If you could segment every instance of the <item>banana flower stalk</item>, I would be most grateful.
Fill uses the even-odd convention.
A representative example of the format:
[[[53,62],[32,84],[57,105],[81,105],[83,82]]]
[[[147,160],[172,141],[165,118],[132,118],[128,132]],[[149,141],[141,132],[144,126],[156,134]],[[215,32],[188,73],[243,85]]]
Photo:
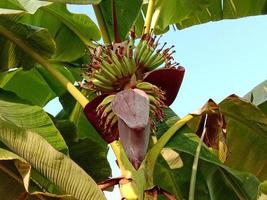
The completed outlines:
[[[128,158],[136,169],[138,169],[147,151],[150,133],[156,130],[155,121],[163,121],[164,117],[163,109],[172,104],[177,95],[184,76],[184,68],[177,63],[173,61],[172,52],[173,45],[169,48],[165,48],[166,42],[158,49],[160,39],[150,33],[142,34],[141,39],[135,47],[135,33],[132,32],[129,40],[104,46],[100,45],[91,51],[92,57],[91,62],[83,75],[85,82],[81,84],[85,88],[96,92],[97,97],[87,104],[84,111],[88,119],[105,141],[109,143],[119,139],[121,142]]]

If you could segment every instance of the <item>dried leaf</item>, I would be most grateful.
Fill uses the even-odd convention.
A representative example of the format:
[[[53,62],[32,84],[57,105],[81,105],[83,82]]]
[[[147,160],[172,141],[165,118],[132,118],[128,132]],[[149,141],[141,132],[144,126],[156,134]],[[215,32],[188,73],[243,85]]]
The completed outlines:
[[[109,189],[111,187],[115,186],[115,185],[124,183],[125,184],[131,181],[131,179],[127,179],[123,177],[118,177],[114,178],[111,178],[106,180],[99,183],[98,184],[99,187],[102,191],[105,190]]]
[[[219,159],[223,162],[226,160],[228,152],[227,148],[226,139],[226,123],[223,114],[220,112],[219,107],[211,98],[203,107],[194,113],[192,114],[197,115],[199,115],[199,117],[195,117],[189,125],[192,129],[196,131],[196,134],[200,137],[202,132],[205,119],[205,115],[208,114],[207,119],[206,127],[207,131],[203,140],[206,145],[213,148],[214,149],[218,150],[218,155]]]
[[[163,196],[168,200],[176,200],[176,197],[174,195],[167,191],[162,188],[161,188],[157,185],[155,186],[150,189],[145,190],[145,193],[148,195],[153,197],[153,199],[159,199],[157,198],[159,194],[165,195]]]

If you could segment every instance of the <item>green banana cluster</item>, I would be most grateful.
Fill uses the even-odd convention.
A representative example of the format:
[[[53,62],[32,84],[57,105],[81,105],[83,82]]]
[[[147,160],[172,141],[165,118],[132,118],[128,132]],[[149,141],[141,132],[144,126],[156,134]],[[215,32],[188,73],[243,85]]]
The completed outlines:
[[[150,104],[150,117],[152,122],[151,129],[153,131],[156,129],[154,121],[156,120],[159,121],[163,121],[164,117],[164,114],[163,109],[167,107],[166,106],[164,102],[165,100],[165,93],[160,89],[156,86],[148,82],[138,82],[135,86],[135,88],[139,89],[145,92],[148,96]],[[113,127],[117,124],[118,120],[117,116],[115,114],[112,110],[112,101],[115,96],[115,94],[111,94],[104,98],[101,103],[97,106],[96,110],[97,114],[98,115],[100,120],[99,122],[102,127],[103,125],[104,132],[108,133],[112,133]]]
[[[83,85],[85,88],[97,91],[99,93],[106,93],[111,94],[123,90],[131,81],[135,79],[138,81],[142,80],[145,72],[151,71],[164,64],[164,67],[169,68],[179,65],[180,63],[172,62],[173,58],[172,55],[175,51],[169,52],[174,46],[164,49],[166,43],[163,44],[162,48],[158,49],[157,48],[159,44],[160,36],[156,41],[156,36],[154,36],[150,33],[143,33],[137,46],[134,46],[135,40],[135,36],[131,35],[131,38],[127,41],[120,43],[115,43],[112,45],[103,46],[99,44],[97,48],[91,50],[91,54],[92,58],[87,70],[83,75],[85,82]]]
[[[165,93],[160,89],[156,86],[148,82],[140,82],[136,84],[136,88],[144,91],[148,96],[150,103],[150,114],[151,118],[156,120],[159,121],[163,121],[164,117],[164,114],[163,109],[167,107],[165,103],[164,104],[165,98]]]
[[[112,133],[112,128],[116,125],[118,121],[117,117],[112,110],[112,106],[111,102],[115,95],[110,95],[106,97],[105,97],[101,103],[100,103],[96,109],[97,114],[100,118],[100,125],[103,126],[104,132],[108,133]]]
[[[124,87],[131,79],[136,70],[136,66],[133,57],[133,50],[131,45],[126,45],[122,43],[122,45],[113,46],[109,46],[105,47],[101,46],[101,53],[99,53],[99,49],[95,49],[92,55],[92,61],[87,71],[83,74],[85,79],[87,88],[97,91],[101,91],[103,93],[112,93],[124,89]]]
[[[155,69],[164,63],[164,56],[158,51],[156,51],[156,48],[157,44],[155,45],[152,37],[142,37],[139,43],[136,47],[134,57],[135,57],[135,61],[139,67],[144,69],[144,71],[151,71]]]
[[[172,63],[173,58],[172,55],[175,51],[170,52],[170,50],[175,46],[172,46],[163,50],[167,43],[163,44],[162,48],[158,49],[157,48],[159,44],[159,41],[160,37],[156,42],[156,36],[153,37],[151,34],[147,33],[143,34],[139,43],[136,47],[134,55],[135,61],[138,67],[139,68],[146,72],[151,71],[159,67],[164,63],[165,63],[165,67],[174,67],[180,64],[178,63]]]

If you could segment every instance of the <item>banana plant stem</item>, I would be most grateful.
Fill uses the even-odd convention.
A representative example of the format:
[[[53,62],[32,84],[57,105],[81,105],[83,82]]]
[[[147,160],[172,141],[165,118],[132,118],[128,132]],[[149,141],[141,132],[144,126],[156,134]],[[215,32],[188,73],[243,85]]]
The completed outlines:
[[[119,166],[122,173],[122,176],[126,176],[124,177],[130,176],[132,172],[130,172],[134,170],[134,169],[132,165],[128,159],[122,146],[120,142],[116,140],[110,144],[113,151],[115,155]]]
[[[157,6],[157,7],[153,14],[151,22],[151,29],[154,30],[155,30],[155,28],[158,22],[161,10],[162,10],[163,2],[165,1],[160,1],[159,6]]]
[[[120,167],[121,174],[124,178],[129,179],[129,182],[124,184],[120,184],[120,189],[121,197],[122,199],[141,200],[143,199],[144,188],[145,184],[145,179],[143,169],[136,171],[128,159],[122,146],[120,142],[120,141],[115,140],[117,141],[112,142],[110,145],[114,153],[118,163],[119,169]],[[111,41],[108,35],[107,29],[100,9],[99,6],[93,5],[93,7],[98,23],[104,43],[111,43]]]
[[[143,169],[135,170],[134,168],[128,159],[123,148],[122,147],[121,143],[119,141],[115,141],[110,144],[113,151],[116,157],[119,167],[121,171],[121,174],[124,178],[129,179],[129,183],[120,184],[121,199],[122,198],[134,200],[139,200],[143,199],[143,196],[145,184],[145,178]]]
[[[69,117],[69,121],[75,123],[73,124],[78,124],[80,120],[80,118],[83,112],[83,108],[78,101],[76,101],[73,109]],[[83,89],[80,91],[86,98],[88,95],[88,90]],[[74,141],[78,142],[79,138],[79,136],[77,132],[73,133],[75,134],[73,139]]]
[[[48,60],[44,58],[37,53],[28,45],[15,35],[4,27],[0,25],[0,34],[15,44],[19,47],[25,52],[32,57],[35,61],[41,65],[55,77],[65,88],[81,105],[84,108],[87,104],[89,102],[87,98],[84,96],[82,94],[72,83],[59,72],[50,64]]]
[[[93,5],[93,7],[97,20],[101,34],[101,35],[103,39],[104,43],[109,44],[111,43],[111,40],[108,34],[107,28],[105,22],[103,18],[103,15],[99,6],[100,5]]]
[[[150,31],[152,18],[154,10],[155,2],[155,0],[149,0],[147,11],[145,21],[145,33],[149,33]]]
[[[197,147],[195,156],[192,167],[191,178],[190,183],[189,196],[189,200],[194,200],[195,194],[196,177],[197,173],[198,163],[201,149],[203,141],[206,131],[207,114],[206,114],[204,123],[203,128],[202,134]]]

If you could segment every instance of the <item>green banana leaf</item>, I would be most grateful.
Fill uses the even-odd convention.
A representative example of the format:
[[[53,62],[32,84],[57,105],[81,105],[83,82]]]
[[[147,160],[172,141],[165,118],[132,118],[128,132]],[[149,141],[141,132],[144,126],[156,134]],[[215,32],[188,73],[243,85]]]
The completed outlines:
[[[219,104],[220,110],[226,118],[227,130],[227,140],[229,148],[230,153],[226,162],[226,166],[227,165],[238,170],[251,172],[255,175],[262,181],[267,179],[267,162],[266,158],[267,146],[267,117],[262,111],[252,104],[244,101],[239,98],[235,96],[230,96],[224,100]]]
[[[83,110],[80,105],[76,104],[76,100],[67,93],[62,95],[59,99],[63,107],[62,111],[56,116],[54,120],[57,127],[58,127],[62,134],[69,147],[70,157],[77,163],[89,174],[93,177],[96,182],[100,182],[108,179],[111,175],[111,169],[109,164],[107,160],[107,156],[108,150],[107,144],[99,135],[93,127],[88,121],[85,116]]]
[[[93,127],[88,121],[84,113],[83,109],[79,106],[75,108],[76,104],[76,103],[75,99],[69,94],[67,93],[59,97],[59,101],[60,101],[63,107],[63,108],[60,112],[56,117],[57,120],[62,120],[67,119],[72,121],[75,125],[77,129],[76,130],[76,139],[83,139],[81,140],[88,138],[98,143],[103,147],[107,145],[107,143],[101,138],[97,132]],[[90,95],[87,99],[91,100]]]
[[[66,91],[64,87],[57,82],[55,80],[46,70],[39,66],[35,66],[37,67],[30,69],[32,70],[25,71],[20,68],[16,70],[0,73],[0,87],[8,91],[16,93],[20,98],[24,99],[33,104],[43,107],[51,100],[57,96],[63,95]],[[73,83],[75,82],[75,79],[71,72],[66,68],[61,66],[54,65],[54,67],[66,77]]]
[[[249,16],[252,16],[265,14],[267,13],[266,4],[266,0],[255,0],[257,1],[251,0],[224,0],[223,3],[223,18],[226,19],[231,19]]]
[[[123,0],[116,0],[115,3],[116,12],[118,21],[118,28],[119,34],[122,40],[126,39],[126,37],[133,25],[136,21],[138,17],[141,10],[142,5],[142,1],[138,0],[127,1]],[[102,1],[98,6],[100,9],[105,26],[106,29],[109,36],[110,41],[114,41],[114,26],[112,12],[112,0],[102,0]]]
[[[98,187],[92,178],[75,163],[69,158],[55,149],[42,137],[33,131],[22,128],[17,126],[11,122],[7,120],[1,116],[0,121],[1,126],[0,139],[7,147],[26,160],[33,167],[42,174],[58,186],[65,194],[69,194],[78,200],[95,199],[105,199],[105,198],[102,192]]]
[[[42,107],[43,106],[50,100],[54,98],[56,95],[52,89],[46,84],[44,78],[40,75],[36,69],[32,69],[28,71],[23,71],[21,67],[18,69],[13,71],[1,73],[0,76],[0,86],[1,88],[15,93],[21,98],[27,100],[31,103]]]
[[[36,1],[22,0],[5,0],[0,2],[0,8],[10,9],[14,10],[18,10],[32,14],[36,12],[40,7],[46,6],[51,4],[51,2],[35,0]]]
[[[57,49],[55,54],[52,58],[53,60],[70,62],[76,60],[84,55],[85,50],[87,46],[92,46],[92,40],[96,41],[100,39],[100,34],[97,27],[89,17],[84,14],[74,14],[69,12],[64,4],[59,4],[55,3],[45,7],[40,8],[34,15],[26,15],[21,19],[23,22],[42,27],[48,29],[54,39],[56,43]]]
[[[39,5],[36,1],[31,1],[23,4],[25,8],[16,1],[12,2],[8,2],[0,4],[0,17],[1,21],[0,24],[16,35],[17,39],[27,42],[28,46],[35,47],[33,50],[39,53],[47,53],[41,55],[51,59],[58,61],[68,62],[76,60],[81,57],[83,57],[87,45],[93,45],[91,40],[100,40],[100,35],[96,26],[88,16],[81,14],[73,14],[69,12],[64,4],[59,4],[47,2],[46,3],[38,1]],[[23,62],[25,68],[30,69],[34,64],[29,57],[29,56],[16,48],[16,46],[8,41],[0,35],[0,42],[1,48],[0,52],[1,62],[1,71],[20,66],[19,64]],[[30,13],[28,11],[31,6],[33,7]],[[39,38],[39,44],[37,41]]]
[[[135,30],[135,34],[136,32],[137,37],[140,37],[142,34],[144,30],[144,19],[142,15],[142,10],[140,10],[140,12],[134,24]]]
[[[162,0],[158,0],[156,3],[156,8],[161,8],[160,15],[159,13],[158,23],[156,27],[156,31],[164,31],[169,25],[174,24],[180,29],[190,26],[210,21],[214,21],[222,19],[222,15],[221,0],[207,0],[195,1],[191,0],[187,1],[179,0],[168,0],[163,2]]]
[[[217,200],[230,199],[228,200],[248,199],[255,200],[257,196],[259,181],[255,175],[247,172],[249,170],[239,171],[224,164],[219,161],[216,154],[205,146],[203,146],[201,151],[197,177],[195,197],[196,199],[207,200],[212,199]],[[172,193],[175,194],[177,199],[188,199],[189,187],[191,175],[191,171],[195,153],[199,138],[192,130],[185,126],[174,135],[167,144],[166,147],[170,148],[178,152],[181,158],[183,165],[181,168],[174,169],[170,169],[165,160],[161,157],[158,159],[155,170],[154,177],[155,184]],[[167,130],[177,119],[176,114],[169,109],[165,111],[168,118],[168,120],[158,125],[159,136]]]
[[[0,16],[1,18],[5,17],[7,19],[11,19],[16,20],[20,18],[22,15],[23,17],[24,11],[20,10],[9,9],[3,8],[0,7]]]
[[[111,169],[109,163],[107,159],[108,148],[106,144],[106,146],[102,146],[98,143],[88,138],[88,139],[79,140],[78,142],[72,142],[68,143],[69,149],[69,155],[72,160],[73,160],[89,174],[90,174],[94,181],[98,183],[103,181],[106,180],[111,177]]]
[[[19,20],[26,13],[34,13],[38,9],[43,6],[48,5],[52,3],[47,2],[31,1],[31,2],[23,0],[14,0],[12,1],[9,0],[5,1],[0,1],[0,25],[1,33],[5,29],[14,33],[16,39],[22,40],[26,43],[35,51],[39,53],[43,56],[49,58],[55,51],[55,43],[53,39],[46,29],[38,27],[32,26],[19,22]],[[0,54],[0,71],[4,71],[16,67],[23,66],[28,69],[32,67],[34,63],[29,56],[0,34],[0,47],[1,45]]]
[[[0,50],[0,56],[1,60],[0,67],[1,65],[0,71],[5,71],[14,68],[22,66],[27,69],[28,69],[34,66],[33,60],[19,48],[2,36],[4,34],[9,35],[8,31],[14,33],[13,37],[13,39],[22,41],[30,47],[34,51],[46,58],[50,57],[54,54],[55,50],[55,43],[53,39],[49,33],[46,29],[28,25],[18,22],[12,20],[4,14],[4,15],[0,14],[0,44],[2,48]]]
[[[6,74],[1,74],[1,87],[10,91],[17,93],[21,98],[25,99],[34,104],[38,105],[43,106],[49,101],[58,95],[59,96],[64,94],[65,90],[50,74],[40,67],[37,67],[38,70],[34,69],[28,72],[16,71],[9,72]],[[31,58],[25,54],[13,44],[7,40],[3,39],[0,36],[0,41],[3,41],[5,48],[1,49],[0,52],[1,59],[0,64],[4,67],[3,70],[7,70],[11,68],[17,67],[18,62],[24,61],[22,62],[28,61],[23,65],[27,68],[34,66],[34,62],[31,62]],[[59,67],[57,63],[53,65],[68,78],[72,83],[76,79],[78,82],[77,75],[77,71],[80,75],[80,69],[75,67],[69,67],[75,73],[75,79],[67,69],[62,67],[62,65],[67,65],[63,62],[59,62],[60,66]],[[9,18],[16,19],[21,19],[21,12],[23,11],[13,13],[9,10],[11,12],[6,12]],[[45,36],[47,35],[50,36],[46,29],[41,30],[47,34],[40,35],[44,38],[50,41],[54,44],[53,38]],[[36,40],[33,45],[36,43],[41,46],[40,36],[33,38]],[[84,55],[85,46],[82,43],[81,53],[78,57]],[[62,8],[61,15],[66,10],[64,6],[54,6],[58,9]],[[75,29],[75,23],[72,23],[72,19],[68,19],[68,23],[71,28],[72,25]],[[31,37],[27,36],[27,32],[23,35],[30,38],[39,33],[39,32],[35,33],[31,33]],[[86,18],[81,17],[85,23],[84,27],[86,27],[87,22],[90,24]],[[4,15],[3,22],[7,25],[6,15]],[[76,53],[80,51],[75,48],[71,47],[70,49],[74,50]],[[75,47],[79,46],[78,43],[72,43]],[[37,53],[41,49],[37,45]],[[72,15],[69,13],[72,17],[76,19],[76,15]],[[64,52],[73,53],[64,49]],[[43,50],[46,54],[48,53],[46,49]],[[47,48],[46,44],[44,42],[44,48]],[[53,26],[56,27],[65,27],[61,25],[62,26]],[[60,42],[61,44],[65,44],[65,42]],[[30,42],[25,41],[28,45]],[[54,7],[50,8],[52,11]],[[50,88],[46,86],[49,84]],[[17,24],[17,23],[18,22],[11,22]],[[77,56],[74,55],[76,60]],[[78,24],[79,20],[76,20]],[[68,44],[72,44],[69,41]]]
[[[267,80],[265,81],[264,81],[251,90],[251,91],[244,96],[245,99],[250,102],[257,106],[260,109],[267,115]]]
[[[105,143],[86,119],[81,108],[79,111],[78,120],[73,123],[74,128],[70,127],[71,121],[62,119],[68,119],[74,107],[75,101],[70,95],[66,94],[64,100],[72,104],[63,104],[63,106],[69,106],[69,111],[64,111],[66,112],[64,117],[56,119],[49,117],[40,107],[27,104],[23,101],[18,99],[15,95],[0,89],[0,115],[15,123],[19,126],[32,130],[38,133],[57,149],[63,152],[69,152],[70,157],[75,161],[98,182],[102,181],[111,176],[111,170],[107,158],[108,147],[106,143]],[[37,115],[39,120],[32,120],[34,115]],[[21,80],[26,80],[24,75]],[[70,137],[69,135],[74,135],[74,137]],[[17,117],[14,113],[18,113]],[[76,137],[78,134],[78,140]],[[11,102],[15,101],[15,103]],[[66,146],[65,140],[67,144]]]
[[[233,19],[250,16],[262,15],[267,13],[266,4],[266,0],[223,0],[202,0],[198,1],[190,0],[186,1],[180,0],[156,0],[156,9],[160,9],[160,15],[159,13],[158,23],[156,27],[156,32],[161,33],[166,31],[170,25],[174,25],[179,29],[183,29],[191,26],[201,24],[212,21],[217,21],[225,19]]]
[[[0,119],[4,119],[18,127],[20,127],[36,133],[47,140],[54,148],[64,153],[68,153],[68,148],[63,138],[60,133],[55,127],[52,121],[48,115],[43,111],[41,107],[31,105],[26,102],[19,99],[14,93],[8,92],[0,88]]]

